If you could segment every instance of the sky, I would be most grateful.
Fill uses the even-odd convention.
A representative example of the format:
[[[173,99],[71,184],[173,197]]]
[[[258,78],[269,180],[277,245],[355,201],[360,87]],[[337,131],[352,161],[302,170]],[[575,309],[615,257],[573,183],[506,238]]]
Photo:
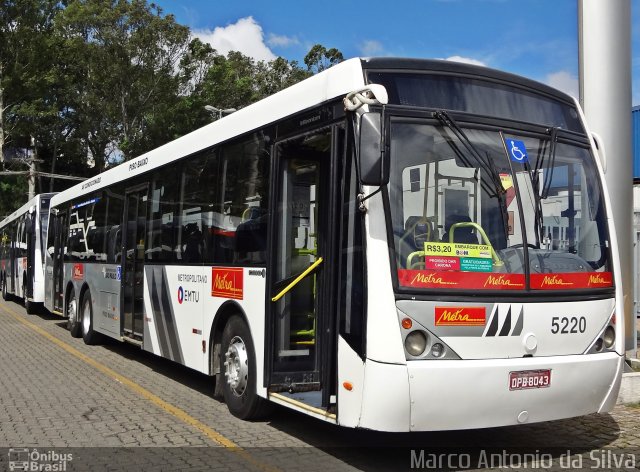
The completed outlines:
[[[303,63],[304,56],[315,43],[340,50],[346,58],[361,56],[387,56],[448,59],[474,63],[514,73],[548,84],[578,97],[578,47],[577,0],[367,0],[323,0],[315,2],[300,0],[154,0],[166,14],[173,14],[178,22],[191,28],[193,35],[211,44],[220,53],[236,50],[257,60],[271,60],[279,56]],[[631,0],[632,16],[632,106],[640,105],[640,0]]]

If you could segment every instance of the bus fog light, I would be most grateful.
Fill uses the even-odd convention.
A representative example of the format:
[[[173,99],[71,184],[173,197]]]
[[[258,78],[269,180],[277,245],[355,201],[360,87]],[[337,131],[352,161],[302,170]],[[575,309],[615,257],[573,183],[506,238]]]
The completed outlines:
[[[413,331],[408,334],[405,340],[405,348],[408,353],[413,356],[419,356],[425,351],[427,343],[427,338],[424,332],[420,331]]]
[[[614,345],[615,341],[615,331],[613,327],[612,326],[608,326],[605,330],[603,337],[604,341],[604,345],[606,348],[610,348]]]
[[[444,347],[441,343],[436,343],[432,346],[431,350],[431,354],[432,356],[437,358],[441,357],[444,353]]]
[[[604,342],[602,338],[598,338],[595,343],[594,346],[594,347],[597,352],[601,352],[602,351]]]

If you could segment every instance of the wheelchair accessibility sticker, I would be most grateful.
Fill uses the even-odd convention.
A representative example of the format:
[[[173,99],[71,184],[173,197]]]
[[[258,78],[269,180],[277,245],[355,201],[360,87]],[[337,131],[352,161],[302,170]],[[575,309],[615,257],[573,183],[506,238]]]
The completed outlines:
[[[520,163],[524,163],[528,162],[528,157],[526,148],[524,142],[522,141],[509,138],[504,138],[505,144],[509,157],[511,161]]]

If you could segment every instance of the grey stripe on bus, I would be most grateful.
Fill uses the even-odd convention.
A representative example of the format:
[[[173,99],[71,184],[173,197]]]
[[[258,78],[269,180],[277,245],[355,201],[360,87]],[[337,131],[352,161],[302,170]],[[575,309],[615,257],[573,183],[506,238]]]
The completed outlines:
[[[511,328],[511,306],[509,306],[509,307],[506,318],[504,322],[501,330],[499,334],[499,336],[508,336]]]
[[[156,325],[156,330],[161,356],[179,362],[183,363],[183,358],[179,342],[176,323],[170,299],[168,297],[168,284],[166,280],[165,271],[163,267],[151,266],[153,267],[145,267],[146,273],[150,286],[151,301],[154,321]]]
[[[523,325],[523,308],[521,307],[516,324],[511,335],[512,336],[518,336],[522,333]]]
[[[486,334],[487,337],[496,335],[498,328],[498,320],[499,316],[498,315],[499,309],[497,304],[496,304],[492,313],[492,316],[489,327]]]
[[[153,321],[156,325],[156,333],[160,350],[160,356],[167,358],[170,356],[170,348],[167,341],[168,337],[166,331],[163,312],[159,295],[162,291],[162,287],[157,286],[163,282],[163,277],[156,277],[156,269],[162,269],[154,266],[149,267],[145,267],[147,274],[147,280],[150,286],[151,301],[153,316]]]
[[[163,289],[161,292],[162,301],[165,308],[164,312],[166,324],[166,331],[169,336],[169,342],[171,346],[172,355],[171,359],[184,365],[184,361],[179,340],[178,329],[172,304],[169,293],[169,286],[166,274],[165,268],[161,267],[162,273]]]

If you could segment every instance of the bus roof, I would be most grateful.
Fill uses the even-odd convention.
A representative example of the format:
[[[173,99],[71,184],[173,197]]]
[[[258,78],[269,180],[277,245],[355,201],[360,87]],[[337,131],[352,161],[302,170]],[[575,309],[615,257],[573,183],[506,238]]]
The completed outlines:
[[[106,171],[96,177],[90,178],[58,194],[51,202],[55,206],[85,194],[144,173],[180,158],[187,156],[248,132],[337,97],[364,86],[364,77],[362,71],[361,59],[355,58],[343,62],[275,94],[248,106],[177,139]]]
[[[427,71],[462,74],[510,83],[535,90],[571,104],[575,103],[571,97],[557,90],[540,83],[512,74],[480,66],[443,60],[392,58],[354,58],[342,62],[324,71],[212,123],[86,180],[56,195],[51,202],[52,207],[100,189],[145,173],[151,170],[251,131],[363,87],[365,83],[364,70],[368,69],[405,70]]]
[[[37,204],[41,198],[45,197],[50,197],[56,194],[54,193],[44,193],[37,195],[31,199],[0,222],[0,228],[2,228],[24,214],[27,213],[32,206],[35,206],[36,210],[39,208]]]

